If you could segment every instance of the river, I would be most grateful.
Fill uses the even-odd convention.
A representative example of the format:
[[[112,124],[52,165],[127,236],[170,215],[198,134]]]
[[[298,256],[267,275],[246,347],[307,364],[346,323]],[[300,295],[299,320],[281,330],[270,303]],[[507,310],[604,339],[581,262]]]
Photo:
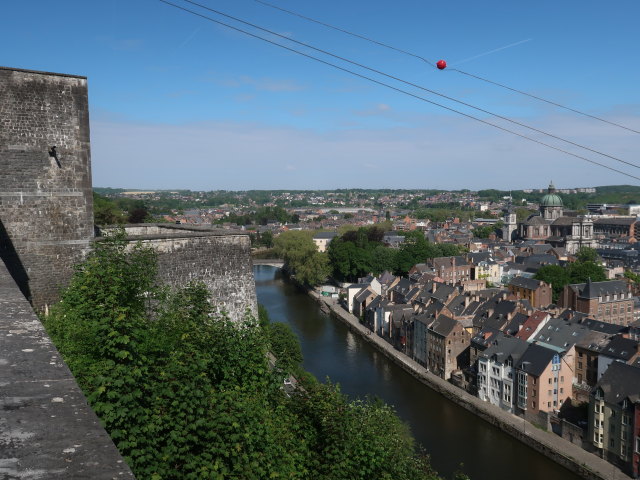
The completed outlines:
[[[340,384],[342,391],[352,397],[378,396],[394,407],[401,418],[409,424],[415,437],[431,456],[432,465],[447,479],[463,464],[463,470],[474,480],[578,480],[580,477],[548,459],[431,390],[398,367],[338,321],[323,313],[314,301],[283,278],[276,268],[257,265],[254,269],[258,301],[266,307],[272,320],[288,323],[299,337],[304,357],[304,367],[322,381],[327,377]]]

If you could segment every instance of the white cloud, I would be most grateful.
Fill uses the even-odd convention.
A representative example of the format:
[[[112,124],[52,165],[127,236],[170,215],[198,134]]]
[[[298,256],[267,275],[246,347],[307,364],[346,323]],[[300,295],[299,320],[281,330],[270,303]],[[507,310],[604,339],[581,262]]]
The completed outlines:
[[[202,123],[176,126],[126,123],[108,117],[92,123],[93,184],[98,186],[153,188],[230,189],[389,187],[400,188],[526,188],[545,186],[551,177],[558,187],[638,183],[633,179],[466,119],[442,116],[423,119],[418,126],[381,129],[336,130],[325,133],[288,127],[275,127],[245,123]],[[586,119],[559,116],[537,121],[541,128],[627,160],[635,161],[640,141],[636,135]],[[544,139],[553,145],[636,175],[638,170],[554,140]],[[637,117],[619,117],[617,121],[639,129]]]

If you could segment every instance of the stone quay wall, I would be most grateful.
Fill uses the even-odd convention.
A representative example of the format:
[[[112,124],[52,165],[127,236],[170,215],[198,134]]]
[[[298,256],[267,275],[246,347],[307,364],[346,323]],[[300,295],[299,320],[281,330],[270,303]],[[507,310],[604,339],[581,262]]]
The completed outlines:
[[[213,302],[219,312],[225,312],[234,322],[243,319],[248,311],[257,318],[257,301],[251,256],[250,238],[247,233],[203,227],[186,227],[168,224],[151,224],[149,225],[126,225],[125,230],[131,243],[139,242],[154,249],[158,254],[158,275],[160,281],[174,287],[181,287],[192,281],[199,281],[204,283],[211,293]]]
[[[73,265],[79,262],[87,252],[93,232],[93,209],[91,177],[87,79],[85,77],[0,67],[0,256],[23,293],[38,311],[58,300],[61,287],[66,286],[73,272]],[[48,154],[53,146],[57,146],[58,160]]]
[[[311,290],[308,294],[319,303],[322,310],[344,323],[351,331],[358,334],[366,341],[412,376],[430,388],[513,437],[559,464],[576,473],[587,480],[632,480],[626,474],[601,458],[554,434],[540,429],[519,417],[504,411],[474,396],[429,372],[422,366],[394,348],[391,344],[373,333],[359,322],[358,318],[344,310],[336,300],[321,296],[318,292]]]

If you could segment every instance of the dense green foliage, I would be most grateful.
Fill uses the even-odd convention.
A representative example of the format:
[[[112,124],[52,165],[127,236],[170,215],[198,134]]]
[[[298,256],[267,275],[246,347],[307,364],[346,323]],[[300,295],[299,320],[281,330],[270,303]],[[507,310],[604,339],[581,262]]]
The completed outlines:
[[[283,259],[287,269],[295,275],[297,280],[305,284],[312,285],[317,285],[324,281],[330,273],[329,260],[326,253],[318,252],[315,244],[312,239],[313,231],[286,231],[279,235],[274,241],[274,251],[278,257]]]
[[[96,244],[95,250],[78,270],[59,303],[45,320],[47,329],[83,389],[91,405],[139,479],[216,479],[237,478],[261,480],[271,478],[308,479],[436,479],[425,456],[415,453],[414,440],[390,407],[375,401],[349,401],[336,386],[302,381],[301,387],[287,395],[283,389],[283,379],[302,357],[291,333],[270,322],[261,308],[261,323],[248,319],[240,324],[215,316],[204,285],[192,284],[173,294],[155,286],[155,260],[153,252],[140,246],[128,251],[122,234]],[[284,358],[271,367],[266,352],[274,350]]]
[[[148,209],[143,201],[124,198],[120,198],[113,200],[97,193],[93,191],[94,213],[94,222],[98,225],[114,225],[126,223],[142,223],[150,219]]]
[[[388,248],[381,242],[385,231],[373,225],[373,227],[362,227],[357,230],[351,230],[336,238],[330,243],[328,251],[330,263],[334,277],[340,280],[353,281],[360,277],[370,274],[378,275],[384,271],[391,271],[399,275],[405,275],[416,263],[422,263],[431,258],[445,256],[458,255],[461,251],[460,247],[449,244],[436,244],[429,242],[421,231],[395,232],[406,237],[399,249]]]
[[[577,252],[577,261],[566,266],[554,265],[546,265],[539,269],[534,278],[544,281],[552,285],[553,297],[553,301],[557,302],[565,286],[569,284],[586,283],[589,279],[595,282],[607,280],[606,275],[603,267],[596,262],[597,255],[594,249],[584,247]]]

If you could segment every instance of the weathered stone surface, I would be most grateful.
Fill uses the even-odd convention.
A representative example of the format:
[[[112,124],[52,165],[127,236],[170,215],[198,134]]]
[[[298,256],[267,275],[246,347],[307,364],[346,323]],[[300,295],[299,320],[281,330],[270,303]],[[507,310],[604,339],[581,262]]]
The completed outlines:
[[[248,309],[255,317],[257,313],[257,302],[250,250],[250,238],[246,233],[202,227],[190,227],[165,224],[129,225],[125,228],[131,242],[140,242],[155,249],[158,253],[158,269],[159,279],[163,282],[176,287],[183,286],[192,281],[201,281],[209,288],[214,303],[220,312],[226,312],[231,319],[235,321],[245,317]]]
[[[41,323],[11,277],[5,265],[0,261],[0,478],[5,480],[22,479],[38,480],[65,479],[130,479],[134,477],[96,416],[87,404],[84,396],[71,373],[52,344]]]
[[[0,256],[25,295],[38,310],[57,301],[60,289],[68,283],[74,265],[86,254],[93,231],[93,211],[91,179],[87,81],[85,77],[12,69],[0,67]],[[48,154],[52,146],[56,146],[60,165]]]

